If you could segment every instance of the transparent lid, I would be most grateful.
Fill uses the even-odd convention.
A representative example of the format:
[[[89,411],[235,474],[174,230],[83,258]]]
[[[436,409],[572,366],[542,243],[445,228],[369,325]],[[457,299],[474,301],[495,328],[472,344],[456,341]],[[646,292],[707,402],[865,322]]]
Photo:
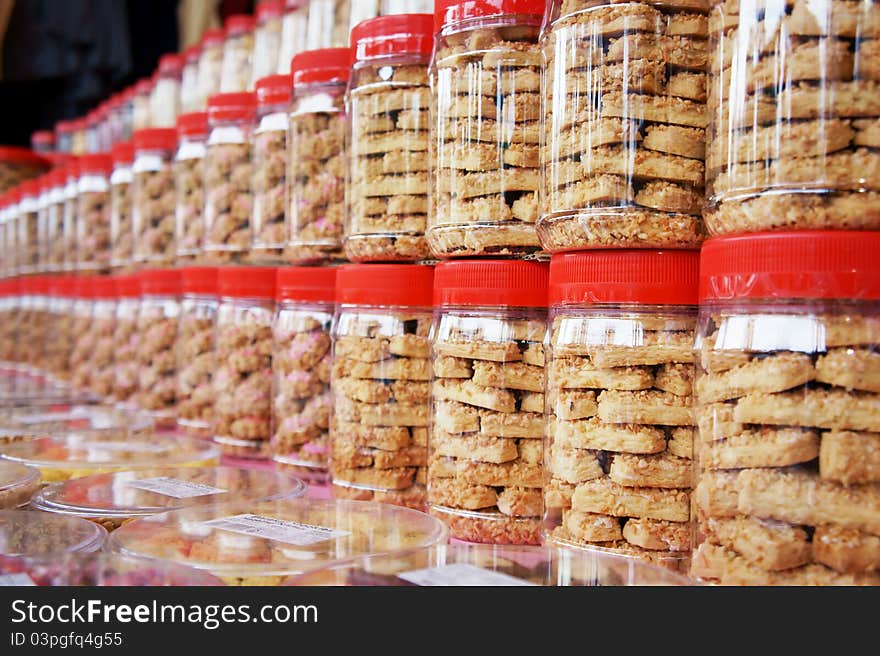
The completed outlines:
[[[373,502],[307,499],[306,498],[256,503],[232,503],[174,511],[135,520],[116,530],[108,544],[109,551],[174,561],[209,570],[219,576],[289,576],[320,567],[328,563],[356,556],[436,545],[446,540],[447,530],[441,521],[418,511]]]
[[[96,474],[49,485],[33,497],[31,504],[39,510],[90,517],[129,517],[150,515],[170,510],[236,500],[260,500],[278,498],[294,498],[304,496],[307,490],[305,483],[296,478],[269,471],[230,467],[184,467],[147,469]]]
[[[14,491],[18,489],[34,485],[40,480],[40,474],[39,470],[19,464],[0,460],[0,493]]]
[[[449,544],[399,553],[358,557],[293,577],[287,581],[286,585],[307,586],[518,586],[528,585],[549,586],[602,586],[695,585],[685,576],[667,568],[630,557],[592,549],[577,550],[551,547],[460,544]]]
[[[61,434],[70,432],[115,433],[123,437],[135,433],[149,431],[154,427],[154,421],[148,414],[134,411],[125,411],[109,405],[78,405],[62,404],[42,405],[30,404],[0,409],[0,435]]]
[[[104,542],[107,534],[106,530],[97,524],[85,519],[24,510],[0,510],[0,554],[18,556],[54,555],[73,552],[91,552],[99,550]]]

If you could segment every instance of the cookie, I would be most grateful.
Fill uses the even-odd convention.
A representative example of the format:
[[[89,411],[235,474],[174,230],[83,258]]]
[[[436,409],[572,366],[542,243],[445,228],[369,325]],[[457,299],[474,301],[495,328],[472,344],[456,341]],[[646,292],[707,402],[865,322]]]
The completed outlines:
[[[361,485],[373,488],[392,490],[402,490],[412,486],[416,470],[412,467],[389,469],[359,468],[338,468],[332,467],[334,481],[343,481],[355,485]]]
[[[697,391],[701,402],[708,403],[733,399],[752,394],[781,392],[804,384],[814,379],[816,375],[812,360],[808,355],[799,353],[778,352],[763,358],[755,358],[747,363],[718,374],[708,374],[701,377],[697,385]]]
[[[687,36],[647,34],[631,31],[618,38],[610,38],[604,58],[605,62],[625,61],[633,57],[664,61],[670,66],[703,72],[708,62],[708,53],[707,44],[704,39]],[[577,62],[580,57],[575,54],[572,59]]]
[[[662,124],[652,124],[645,127],[645,135],[641,145],[647,149],[688,158],[701,160],[705,157],[706,147],[705,129]]]
[[[473,382],[478,385],[486,387],[505,388],[536,392],[542,392],[544,387],[544,373],[543,368],[521,363],[499,364],[492,362],[474,361],[473,366]]]
[[[849,393],[837,390],[808,389],[804,391],[749,395],[739,399],[734,409],[734,420],[743,423],[750,423],[824,428],[843,430],[872,430],[880,426],[880,397],[865,393]]]
[[[458,433],[475,432],[480,430],[480,415],[475,407],[455,401],[436,401],[433,415],[434,427],[438,430],[450,433]]]
[[[692,465],[691,460],[664,453],[654,455],[644,455],[618,454],[613,456],[609,473],[611,480],[620,485],[630,487],[677,488],[689,488],[691,484],[691,473]]]
[[[693,335],[685,330],[674,332],[647,332],[642,334],[636,343],[624,345],[589,345],[587,349],[594,365],[598,367],[607,368],[626,366],[653,365],[668,363],[693,363],[692,343]]]
[[[640,518],[636,519],[629,519],[623,526],[622,537],[629,543],[644,549],[663,551],[674,551],[678,552],[689,551],[691,541],[690,528],[688,524],[661,520]]]
[[[776,428],[763,427],[753,430],[748,430],[724,440],[713,441],[700,449],[700,458],[702,466],[712,469],[736,469],[754,467],[782,467],[811,461],[819,456],[820,444],[818,433],[810,430],[794,428]]]
[[[671,96],[687,99],[699,102],[705,103],[707,99],[707,79],[705,73],[701,73],[686,71],[670,74],[666,86],[665,93]]]
[[[432,377],[431,373],[430,360],[426,358],[396,358],[371,362],[362,362],[345,358],[337,358],[334,365],[338,377],[349,376],[353,378],[387,380],[429,381]]]
[[[598,397],[599,410],[598,415],[600,419],[608,423],[625,424],[656,424],[673,426],[692,425],[691,397],[681,397],[661,391],[645,391],[631,392],[611,390],[604,390]]]
[[[555,444],[551,449],[549,459],[549,471],[553,478],[558,479],[566,483],[575,484],[601,477],[605,475],[597,455],[590,451],[562,447]]]
[[[595,417],[590,419],[565,422],[557,422],[555,426],[550,425],[550,434],[556,445],[579,449],[609,451],[623,453],[646,454],[659,453],[666,448],[665,432],[659,428],[648,426],[604,423],[601,419]]]
[[[471,359],[450,356],[440,356],[434,359],[433,367],[435,376],[439,378],[462,378],[467,379],[473,377],[473,368]]]
[[[430,343],[427,337],[413,334],[405,334],[392,336],[389,341],[389,350],[391,354],[396,356],[425,359],[430,358]]]
[[[469,510],[477,510],[495,507],[499,498],[495,488],[483,485],[474,485],[455,478],[443,478],[445,479],[432,480],[428,490],[428,498],[431,503],[454,508],[461,508]]]
[[[429,140],[427,132],[400,131],[362,136],[356,140],[353,155],[369,155],[390,153],[394,152],[427,151],[429,146]]]
[[[818,450],[820,476],[825,480],[834,481],[847,485],[880,482],[880,433],[873,433],[845,431],[830,431],[822,433],[820,446]]]
[[[527,93],[540,93],[541,76],[540,71],[525,67],[513,68],[500,73],[490,69],[481,69],[478,73],[462,75],[454,75],[450,81],[451,94],[461,95],[504,96],[520,92]]]
[[[469,199],[482,196],[520,191],[538,192],[541,182],[539,169],[525,168],[511,168],[500,171],[493,171],[448,175],[447,171],[441,170],[437,173],[438,182],[437,191],[442,194],[452,194],[461,199]],[[373,195],[391,195],[387,192]]]
[[[845,529],[831,525],[817,526],[812,539],[812,559],[840,573],[851,574],[866,572],[874,572],[880,569],[880,537],[861,532],[853,529]]]
[[[731,519],[709,519],[703,527],[709,541],[731,549],[751,563],[765,570],[776,571],[799,567],[811,562],[811,548],[806,531],[801,528],[778,522],[764,521],[754,518],[735,518]]]
[[[464,171],[481,172],[495,170],[507,167],[521,167],[534,168],[540,165],[539,151],[538,146],[518,144],[511,144],[505,148],[500,148],[496,145],[483,143],[453,143],[446,144],[442,147],[438,156],[438,167]]]
[[[880,20],[872,8],[862,7],[858,2],[834,1],[818,10],[807,0],[795,0],[787,4],[794,4],[786,23],[789,33],[793,35],[816,36],[827,36],[831,35],[854,38],[858,37],[863,38],[880,36]]]
[[[516,399],[511,392],[497,388],[480,386],[471,381],[458,381],[439,379],[434,382],[433,389],[434,397],[438,399],[456,401],[478,407],[501,412],[514,412],[516,408]]]
[[[511,412],[513,413],[480,411],[479,429],[482,434],[496,437],[519,438],[533,438],[542,439],[544,432],[544,414],[523,412]]]
[[[816,381],[845,388],[874,392],[880,392],[880,354],[867,349],[849,349],[840,348],[829,350],[826,354],[819,357],[816,362]]]
[[[522,357],[519,347],[513,342],[491,342],[484,340],[475,340],[473,341],[438,341],[435,346],[436,353],[463,359],[470,359],[485,360],[497,362],[512,362],[521,361]]]
[[[519,409],[523,412],[539,413],[544,414],[545,405],[544,394],[540,393],[526,392],[520,395],[520,400]]]
[[[519,456],[516,440],[472,434],[452,435],[436,431],[432,434],[431,447],[433,453],[440,456],[452,457],[499,464],[516,460]]]
[[[708,125],[709,114],[705,104],[686,99],[669,96],[654,96],[642,94],[609,91],[602,95],[601,116],[624,118],[705,129]],[[699,186],[701,181],[697,180],[690,183]],[[691,179],[681,181],[689,183]]]
[[[641,179],[674,182],[700,187],[704,184],[704,165],[701,161],[644,149],[631,149],[624,146],[601,146],[590,150],[589,156],[580,161],[563,161],[550,164],[550,181],[559,186],[582,180],[587,180],[601,174],[607,174]]]
[[[467,482],[476,485],[485,485],[495,487],[504,487],[513,486],[535,488],[540,488],[542,484],[543,470],[540,464],[516,461],[498,464],[463,459],[458,461],[455,474]]]
[[[607,368],[595,366],[589,358],[569,357],[554,357],[550,367],[549,379],[551,386],[566,389],[576,389],[580,388],[636,391],[650,389],[654,384],[654,377],[652,372],[648,367],[636,366],[627,366]],[[582,350],[581,346],[576,349]]]
[[[731,138],[732,148],[728,147],[727,139],[715,141],[719,149],[712,154],[713,161],[726,165],[744,162],[762,162],[766,160],[796,157],[820,157],[846,148],[853,142],[855,133],[849,123],[839,119],[819,120],[792,122],[760,127],[735,133]]]
[[[541,517],[543,510],[543,500],[540,488],[506,487],[498,494],[497,505],[499,511],[507,516],[526,517]]]
[[[737,472],[717,471],[701,471],[696,487],[694,491],[694,498],[696,507],[699,511],[701,517],[727,518],[736,516],[738,512],[738,501]]]
[[[515,196],[501,193],[464,199],[448,194],[440,194],[438,200],[438,211],[443,213],[433,217],[435,226],[482,224],[488,227],[492,224],[502,224],[507,221],[516,226],[517,222],[534,223],[538,218],[537,193],[520,192]],[[523,245],[530,245],[528,228],[522,234],[512,230],[512,226],[495,225],[491,229],[498,234],[486,238],[481,243],[481,249],[505,246],[505,237],[510,246]],[[446,239],[451,241],[454,236],[447,234]],[[450,228],[445,228],[445,232],[452,232]],[[517,198],[510,203],[509,198]],[[459,241],[465,241],[461,235]]]
[[[567,391],[559,391],[551,402],[552,411],[559,419],[564,420],[582,419],[592,417],[596,415],[598,411],[598,405],[596,401],[596,395],[595,391],[580,391],[571,390]]]
[[[592,110],[584,110],[582,114],[565,117],[572,121],[571,125],[563,125],[560,131],[550,136],[545,151],[545,159],[550,162],[585,153],[594,148],[619,144],[628,144],[631,148],[637,146],[643,137],[639,129],[639,123],[625,118],[597,118]],[[552,178],[553,187],[558,185]]]
[[[697,248],[703,239],[702,221],[698,217],[681,214],[660,214],[650,210],[631,209],[623,212],[608,213],[603,211],[582,212],[573,217],[557,219],[538,226],[542,242],[547,250],[552,251],[582,248],[610,247],[617,248]],[[550,211],[570,211],[569,207],[558,207]]]
[[[540,143],[541,132],[539,121],[498,121],[483,117],[479,124],[479,129],[475,129],[471,119],[459,119],[443,120],[438,123],[438,137],[445,141],[456,139],[469,142],[478,142],[494,144],[505,143],[528,144],[536,145]]]
[[[853,143],[858,146],[866,146],[874,148],[880,147],[880,119],[858,119],[851,122],[855,132]]]
[[[533,342],[528,344],[526,348],[522,353],[522,359],[523,363],[534,366],[543,367],[545,366],[546,360],[543,344]]]
[[[667,363],[658,367],[654,379],[654,387],[660,390],[677,396],[686,397],[691,396],[693,383],[694,373],[693,366],[688,364],[674,363]]]
[[[809,40],[801,43],[792,42],[778,58],[770,54],[762,56],[759,61],[747,67],[744,83],[745,91],[750,93],[768,87],[774,88],[796,82],[811,80],[821,80],[824,85],[832,81],[853,79],[854,58],[847,41],[829,38],[819,41]]]
[[[677,490],[668,490],[656,488],[630,488],[619,485],[606,478],[601,478],[578,484],[572,498],[572,509],[577,511],[611,515],[619,517],[632,517],[684,522],[688,521],[690,501],[688,493]]]
[[[572,541],[579,543],[609,542],[622,539],[620,521],[615,517],[609,515],[569,510],[564,513],[562,526]]]
[[[670,431],[670,435],[667,444],[667,451],[672,455],[682,458],[692,458],[693,454],[694,428],[688,427],[676,427]]]
[[[571,508],[571,500],[576,486],[556,479],[552,479],[544,486],[544,502],[546,508]]]

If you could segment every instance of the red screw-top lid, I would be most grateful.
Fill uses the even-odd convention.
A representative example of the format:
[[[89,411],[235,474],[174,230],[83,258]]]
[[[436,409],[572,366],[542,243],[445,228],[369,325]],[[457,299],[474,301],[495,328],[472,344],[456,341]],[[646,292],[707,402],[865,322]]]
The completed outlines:
[[[175,128],[146,128],[134,132],[132,141],[135,152],[142,150],[174,150],[177,145],[177,132]]]
[[[434,271],[433,266],[399,264],[352,264],[339,267],[337,274],[336,301],[341,304],[424,307],[432,307]]]
[[[225,121],[242,121],[249,122],[253,120],[256,108],[256,95],[251,92],[232,92],[212,95],[208,100],[208,119],[210,123]]]
[[[56,134],[63,134],[72,132],[74,129],[74,120],[59,120],[55,125],[55,130]]]
[[[49,167],[49,161],[45,158],[41,156],[29,149],[11,146],[0,146],[0,162],[8,162],[18,164]]]
[[[255,26],[255,20],[253,16],[243,14],[229,15],[224,24],[227,36],[233,36],[253,31]]]
[[[283,12],[284,5],[282,0],[262,0],[257,5],[255,10],[257,22],[261,22],[273,18],[280,17]]]
[[[153,81],[151,77],[146,77],[148,78],[143,78],[137,81],[134,86],[135,91],[135,95],[149,94],[152,86],[153,85]]]
[[[152,295],[179,296],[181,293],[181,277],[180,270],[176,269],[148,269],[139,272],[141,292],[142,295]]]
[[[62,297],[71,297],[75,296],[76,290],[76,278],[69,276],[53,276],[50,281],[50,294]]]
[[[113,299],[118,297],[117,279],[114,276],[98,276],[93,279],[93,296],[97,299]]]
[[[51,174],[52,178],[50,183],[51,187],[60,188],[64,186],[66,182],[67,173],[66,170],[66,166],[62,166],[56,168],[52,170]]]
[[[435,0],[434,20],[436,32],[440,32],[443,28],[455,23],[470,19],[503,15],[526,15],[540,17],[544,15],[546,0]]]
[[[208,116],[207,112],[202,111],[180,114],[177,119],[177,134],[180,136],[195,136],[206,135],[208,130]]]
[[[134,155],[134,149],[132,141],[127,141],[118,143],[112,147],[111,155],[114,165],[123,165],[132,163]]]
[[[77,298],[86,299],[90,299],[94,298],[94,282],[95,278],[90,276],[79,276],[75,278],[74,287],[74,296]]]
[[[39,194],[40,188],[39,179],[29,179],[19,185],[20,195],[21,199],[28,198],[34,198]]]
[[[702,248],[700,279],[700,301],[747,299],[831,299],[880,300],[880,233],[865,231],[803,231],[748,234],[708,239]]]
[[[347,82],[350,76],[351,64],[351,52],[349,48],[328,48],[302,52],[294,56],[291,61],[291,73],[294,88],[300,84],[336,82]]]
[[[433,16],[429,14],[399,14],[382,16],[365,20],[354,27],[351,32],[351,47],[352,61],[367,61],[371,59],[403,54],[430,54],[434,44]]]
[[[292,81],[292,76],[288,74],[277,74],[261,78],[255,82],[255,90],[258,106],[264,107],[281,104],[290,104]]]
[[[484,261],[463,260],[440,263],[437,267],[434,288],[434,305],[451,305],[503,307],[547,307],[549,267],[546,263],[508,260],[490,260]]]
[[[79,169],[80,175],[99,174],[109,175],[111,173],[113,161],[110,155],[106,153],[89,153],[81,156],[79,160]]]
[[[141,294],[141,284],[139,274],[129,274],[131,275],[119,276],[116,278],[118,297],[131,298],[138,298]]]
[[[225,267],[218,270],[218,279],[219,295],[227,297],[266,299],[273,300],[275,296],[276,267]]]
[[[8,204],[13,205],[17,204],[21,200],[22,194],[20,185],[13,188],[8,191]]]
[[[333,303],[336,297],[336,287],[337,269],[330,267],[283,267],[278,269],[276,280],[276,294],[278,300],[307,301]]]
[[[72,157],[65,165],[64,169],[66,182],[70,182],[78,179],[80,168],[80,157]]]
[[[161,75],[174,76],[179,76],[181,72],[184,63],[183,58],[181,55],[174,53],[169,53],[161,56],[158,63],[158,71]]]
[[[201,53],[201,44],[197,43],[185,49],[184,54],[184,59],[186,63],[192,63],[197,60]]]
[[[209,29],[204,31],[200,40],[199,44],[202,49],[206,47],[221,45],[225,41],[226,35],[225,29],[221,28],[217,28],[213,29]]]
[[[41,146],[53,146],[55,143],[55,136],[53,132],[49,130],[39,130],[32,133],[31,142],[32,147]]]
[[[555,255],[551,260],[549,279],[549,301],[551,305],[601,303],[662,304],[696,305],[698,301],[699,263],[699,251],[606,251],[599,250]]]
[[[182,290],[184,294],[194,294],[218,296],[218,268],[214,267],[188,267],[181,270],[182,284]]]

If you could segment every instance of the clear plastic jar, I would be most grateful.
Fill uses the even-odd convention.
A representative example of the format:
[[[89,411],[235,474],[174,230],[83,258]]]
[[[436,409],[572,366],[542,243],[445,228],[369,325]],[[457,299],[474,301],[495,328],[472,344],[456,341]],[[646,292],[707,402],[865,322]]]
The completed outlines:
[[[116,144],[112,149],[113,170],[110,177],[111,201],[111,265],[117,272],[126,272],[133,265],[133,246],[134,234],[132,224],[132,188],[133,178],[132,165],[134,157],[134,148],[132,142],[128,141]]]
[[[252,156],[253,230],[250,260],[255,264],[284,264],[283,252],[286,241],[285,206],[286,202],[288,114],[291,95],[291,75],[272,75],[258,80],[256,85],[257,110],[253,132],[253,151]]]
[[[149,269],[139,273],[141,293],[137,322],[137,334],[138,390],[136,400],[139,407],[152,415],[158,428],[176,428],[176,410],[177,368],[176,343],[180,312],[181,278],[180,271],[175,269]]]
[[[75,390],[89,390],[94,370],[91,361],[91,354],[94,348],[92,325],[92,317],[94,304],[93,277],[87,276],[80,276],[75,278],[75,296],[73,306],[72,336],[73,346],[70,358],[71,384]]]
[[[337,310],[333,332],[334,353],[332,383],[335,405],[330,431],[330,470],[334,494],[341,498],[372,500],[425,510],[426,504],[427,433],[430,422],[430,392],[431,370],[429,332],[431,327],[433,268],[428,266],[394,264],[344,265],[337,273]]]
[[[99,141],[99,130],[101,107],[100,105],[87,114],[86,119],[86,129],[85,133],[86,137],[86,153],[95,153],[100,152]]]
[[[66,276],[56,276],[51,279],[49,290],[49,322],[46,347],[47,363],[48,371],[55,380],[63,382],[70,380],[70,362],[73,349],[73,320],[74,301],[76,289],[74,277]]]
[[[180,113],[191,113],[203,110],[203,106],[199,106],[198,87],[198,65],[201,54],[201,44],[196,44],[186,49],[183,56],[183,66],[181,74],[181,78],[179,94],[179,99]]]
[[[110,176],[112,172],[112,159],[107,153],[95,153],[81,156],[79,160],[79,176],[77,184],[76,251],[76,269],[83,271],[105,271],[109,269],[111,248],[110,235]]]
[[[876,547],[880,524],[878,440],[880,404],[876,348],[880,340],[880,293],[877,256],[880,234],[854,231],[789,231],[709,239],[702,250],[695,393],[698,434],[695,445],[698,466],[694,502],[696,548],[691,573],[693,577],[731,585],[878,585],[880,561]]]
[[[691,546],[690,497],[692,478],[693,412],[692,408],[693,346],[696,324],[699,253],[695,251],[607,251],[554,255],[550,265],[550,329],[546,356],[547,380],[544,511],[545,541],[573,547],[599,547],[678,568],[685,566]]]
[[[219,92],[224,93],[244,92],[250,90],[254,41],[255,18],[249,15],[232,15],[227,18],[224,25],[226,36],[223,51]]]
[[[16,272],[21,275],[32,274],[36,272],[38,261],[38,204],[40,192],[40,184],[38,178],[28,180],[21,184],[16,223],[18,232],[16,241],[17,261]]]
[[[53,170],[49,175],[49,186],[47,198],[46,217],[42,235],[40,239],[40,249],[46,264],[46,270],[50,272],[59,272],[64,270],[66,255],[64,251],[64,190],[66,182],[66,167],[62,166]]]
[[[48,261],[48,246],[46,235],[48,230],[49,216],[49,199],[52,188],[52,172],[43,175],[38,178],[39,188],[39,193],[37,201],[37,218],[35,248],[35,272],[40,274],[49,272]]]
[[[216,347],[217,365],[213,378],[215,395],[214,438],[224,455],[260,459],[269,457],[269,442],[271,435],[271,410],[274,301],[276,269],[267,267],[233,267],[220,269],[218,277],[221,300],[217,316]]]
[[[21,192],[19,187],[13,187],[5,193],[5,215],[3,224],[4,236],[4,268],[7,276],[14,276],[17,274],[18,262],[18,253],[17,249],[18,233],[17,220],[18,208]]]
[[[332,360],[331,333],[334,311],[336,272],[334,268],[285,267],[278,270],[276,281],[277,308],[273,328],[274,337],[273,368],[273,399],[271,453],[276,469],[294,474],[312,482],[324,482],[327,478],[329,451],[328,431],[333,407],[330,385]]]
[[[303,264],[342,259],[345,199],[345,136],[347,128],[347,117],[345,111],[345,93],[350,74],[350,51],[347,47],[322,50],[310,50],[295,56],[291,64],[293,87],[289,137],[288,205],[287,209],[288,237],[287,260],[293,263]]]
[[[51,153],[55,152],[55,133],[51,130],[38,130],[32,133],[30,142],[32,151],[39,154]]]
[[[208,120],[209,134],[204,164],[205,170],[204,249],[205,257],[210,263],[241,262],[247,260],[251,242],[252,191],[251,130],[256,108],[256,98],[252,92],[216,94],[208,102]]]
[[[491,3],[474,3],[467,0],[437,0],[435,11],[438,27],[431,73],[432,77],[434,120],[430,121],[433,164],[432,198],[426,238],[435,257],[506,255],[529,255],[541,250],[534,226],[539,214],[538,195],[541,179],[539,144],[541,134],[540,103],[541,54],[537,43],[545,0],[503,0]],[[417,115],[427,122],[427,111]]]
[[[54,516],[42,513],[6,510],[0,512],[0,552],[4,556],[51,556],[58,558],[71,553],[90,553],[98,551],[106,541],[107,533],[104,529],[89,521],[73,517]]]
[[[204,32],[200,42],[201,50],[198,66],[197,77],[197,106],[195,111],[201,111],[206,108],[210,97],[219,93],[223,55],[223,48],[227,33],[222,29],[211,29]]]
[[[352,32],[352,47],[355,59],[348,95],[348,112],[351,118],[348,152],[347,210],[345,232],[345,251],[347,259],[358,262],[381,261],[415,261],[427,259],[429,253],[424,234],[427,222],[429,179],[429,112],[431,95],[428,77],[428,67],[433,41],[433,17],[429,14],[409,14],[375,18],[359,24]],[[401,120],[407,116],[414,120]]]
[[[280,74],[290,74],[290,63],[294,56],[307,49],[307,38],[309,7],[309,0],[284,0],[284,13],[282,19],[282,26],[281,39],[275,73]]]
[[[26,334],[26,360],[33,375],[39,379],[44,379],[46,372],[46,351],[48,331],[48,306],[48,297],[49,281],[46,276],[33,276],[28,281],[30,288],[30,308],[29,317],[30,321]]]
[[[153,265],[164,266],[173,264],[176,256],[175,234],[176,226],[176,200],[173,161],[178,139],[176,130],[172,128],[151,128],[135,132],[133,139],[134,157],[132,168],[133,175],[132,198],[133,256],[135,262],[144,262]]]
[[[63,219],[63,226],[61,238],[63,245],[64,260],[63,267],[64,271],[73,271],[78,268],[77,257],[77,216],[79,208],[78,197],[78,183],[80,172],[80,165],[77,158],[69,160],[65,168],[66,180],[63,195],[64,202]]]
[[[9,373],[6,368],[11,364],[15,348],[15,318],[16,310],[15,289],[18,283],[13,279],[3,278],[0,282],[0,364],[4,369],[4,376],[2,388],[6,392],[11,386],[11,380],[6,377]]]
[[[8,146],[0,146],[0,193],[4,192],[25,180],[36,176],[49,169],[50,164],[49,160],[27,149]]]
[[[88,125],[86,116],[72,121],[72,142],[71,151],[73,155],[80,156],[88,153],[87,144],[87,131]]]
[[[136,408],[135,399],[139,383],[138,346],[139,337],[138,328],[138,320],[141,292],[140,276],[133,274],[117,277],[117,290],[119,298],[116,308],[116,319],[113,339],[114,345],[114,361],[115,373],[112,398],[119,406]]]
[[[40,474],[38,470],[15,463],[0,462],[0,509],[6,510],[20,508],[26,506],[32,495],[40,489]]]
[[[548,268],[544,263],[509,261],[453,261],[438,265],[435,275],[435,318],[432,332],[434,373],[432,425],[429,448],[428,489],[429,511],[447,522],[452,537],[473,542],[521,544],[541,543],[544,412],[544,342],[546,329]]]
[[[97,152],[110,152],[114,143],[112,136],[112,132],[111,119],[110,115],[114,99],[112,96],[101,104],[99,108],[98,123]]]
[[[219,301],[218,296],[218,272],[216,268],[206,267],[189,267],[181,270],[182,284],[182,295],[177,345],[177,379],[178,427],[186,433],[195,437],[210,438],[214,412],[214,392],[212,378],[217,365],[215,350],[215,334]]]
[[[880,3],[870,0],[859,2],[811,2],[804,0],[776,3],[759,0],[749,3],[715,1],[709,16],[709,128],[707,162],[707,229],[713,235],[774,230],[852,229],[880,229],[880,153],[877,149],[880,144],[880,67]]]
[[[204,228],[205,186],[204,181],[204,162],[208,132],[207,111],[179,115],[177,124],[178,146],[174,162],[174,168],[176,203],[176,256],[178,264],[188,263],[194,260],[202,253]]]
[[[257,81],[276,72],[278,52],[281,46],[282,26],[282,15],[284,8],[284,0],[261,0],[256,7],[256,28],[254,33],[252,67],[249,88],[255,90]]]
[[[115,377],[114,342],[118,297],[116,278],[110,276],[99,276],[94,279],[93,284],[94,301],[91,326],[93,349],[89,357],[91,361],[92,373],[89,389],[100,398],[108,398],[113,395]]]
[[[132,99],[132,134],[137,131],[150,128],[152,123],[150,112],[150,100],[153,84],[152,78],[143,78],[134,85],[134,93]]]
[[[134,129],[133,124],[134,103],[133,101],[135,93],[135,86],[133,85],[125,89],[120,100],[119,113],[119,127],[120,131],[118,141],[130,141],[132,137]]]
[[[377,15],[378,5],[377,0],[357,0],[353,3],[349,0],[309,0],[308,21],[306,49],[310,50],[332,48],[348,47],[350,30],[359,20],[352,21],[352,15],[356,13],[361,20]]]
[[[180,112],[180,99],[184,61],[183,56],[176,54],[167,54],[160,57],[150,98],[150,111],[151,127],[158,128],[173,128],[176,124],[177,117]]]

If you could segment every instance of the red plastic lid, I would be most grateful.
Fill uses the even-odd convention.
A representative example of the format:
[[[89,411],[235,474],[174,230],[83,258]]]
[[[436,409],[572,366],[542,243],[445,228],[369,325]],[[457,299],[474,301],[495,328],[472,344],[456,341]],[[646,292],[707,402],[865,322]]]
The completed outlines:
[[[112,159],[114,164],[119,165],[129,164],[133,161],[134,153],[133,143],[130,141],[125,142],[121,142],[114,145],[111,153]]]
[[[94,277],[86,276],[79,276],[74,279],[74,294],[76,298],[89,299],[94,298]]]
[[[173,128],[147,128],[133,132],[133,145],[134,151],[145,150],[172,150],[176,148],[177,144],[177,131]]]
[[[135,91],[135,95],[149,94],[153,84],[152,78],[143,78],[136,82],[134,87]]]
[[[232,92],[212,95],[208,100],[208,117],[209,123],[221,121],[242,121],[249,122],[253,120],[256,107],[256,95],[251,92]]]
[[[503,15],[520,15],[543,16],[546,4],[545,0],[435,0],[435,11],[434,15],[435,31],[440,32],[443,28],[455,23],[470,19]]]
[[[81,131],[87,129],[88,126],[87,117],[81,117],[73,120],[73,127],[74,131]]]
[[[163,75],[171,75],[180,76],[184,61],[181,55],[174,53],[170,53],[161,56],[158,63],[158,72]]]
[[[451,305],[505,307],[548,307],[548,289],[549,267],[546,263],[508,260],[489,260],[485,261],[463,260],[440,263],[437,267],[434,288],[434,302],[436,306]]]
[[[14,205],[18,203],[21,199],[22,194],[20,186],[11,188],[7,193],[8,198],[7,199],[8,205]]]
[[[255,12],[257,21],[260,22],[266,19],[280,17],[284,8],[284,4],[282,0],[262,0],[257,4]]]
[[[201,45],[202,44],[198,43],[187,48],[184,52],[184,59],[186,63],[190,63],[197,60],[201,53]]]
[[[337,274],[336,299],[339,304],[347,304],[432,307],[434,267],[422,265],[394,264],[352,264],[339,267]]]
[[[114,276],[98,276],[93,279],[92,287],[94,299],[113,299],[118,297],[117,279]]]
[[[433,16],[429,14],[400,14],[382,16],[365,20],[354,27],[351,32],[351,41],[352,61],[366,61],[370,59],[402,54],[430,54],[434,44]]]
[[[32,133],[31,138],[31,143],[32,147],[37,146],[54,146],[55,142],[55,134],[50,130],[39,130]]]
[[[103,174],[107,175],[111,174],[113,161],[110,155],[106,153],[92,153],[83,155],[79,158],[79,171],[80,175],[97,174]]]
[[[205,46],[218,45],[222,44],[225,41],[226,33],[225,29],[219,28],[213,29],[205,30],[202,35],[201,39],[199,43],[200,47],[204,49]]]
[[[141,294],[141,284],[139,275],[135,274],[120,276],[116,278],[118,296],[128,298],[138,298]]]
[[[141,291],[141,295],[156,295],[179,296],[181,293],[181,277],[180,270],[176,269],[148,269],[140,272],[139,275]]]
[[[62,166],[56,168],[52,170],[51,174],[51,181],[50,183],[51,187],[55,187],[62,188],[66,183],[67,175],[66,166]]]
[[[39,195],[40,189],[40,183],[38,178],[36,179],[30,179],[23,182],[19,185],[20,195],[21,199],[28,198],[33,198]]]
[[[65,297],[74,297],[76,293],[76,278],[71,276],[54,276],[50,281],[50,294]]]
[[[183,294],[218,295],[218,268],[214,267],[188,267],[181,269],[182,287]]]
[[[549,279],[549,301],[551,305],[605,303],[666,304],[696,305],[698,301],[699,263],[699,251],[598,251],[557,254],[551,259]]]
[[[208,116],[207,112],[202,111],[200,112],[195,112],[180,114],[177,119],[177,134],[180,136],[193,136],[206,135],[208,130]]]
[[[55,130],[56,134],[71,133],[74,129],[74,120],[59,120],[55,125]]]
[[[80,157],[75,157],[68,160],[64,167],[65,177],[66,183],[75,180],[79,177],[80,165]]]
[[[8,162],[18,164],[22,164],[48,167],[49,163],[45,158],[35,153],[29,149],[12,146],[0,146],[0,162]]]
[[[334,302],[336,295],[336,287],[337,269],[330,267],[283,267],[278,269],[276,280],[276,292],[278,300],[305,301],[325,302],[330,303]]]
[[[702,249],[700,280],[700,301],[746,299],[880,299],[880,233],[865,231],[804,231],[748,234],[708,239]]]
[[[289,11],[299,9],[307,5],[309,0],[285,0],[285,9]]]
[[[294,56],[291,61],[291,71],[294,87],[300,84],[332,82],[347,82],[350,76],[351,64],[351,52],[349,48],[329,48],[302,52]]]
[[[252,31],[255,26],[255,20],[253,16],[243,14],[229,15],[224,24],[227,36],[232,36]]]
[[[255,90],[258,106],[264,107],[281,104],[289,104],[291,96],[292,80],[292,76],[288,74],[277,74],[261,78],[255,82]]]
[[[241,298],[274,299],[275,295],[276,267],[225,267],[218,270],[218,283],[220,296]]]

